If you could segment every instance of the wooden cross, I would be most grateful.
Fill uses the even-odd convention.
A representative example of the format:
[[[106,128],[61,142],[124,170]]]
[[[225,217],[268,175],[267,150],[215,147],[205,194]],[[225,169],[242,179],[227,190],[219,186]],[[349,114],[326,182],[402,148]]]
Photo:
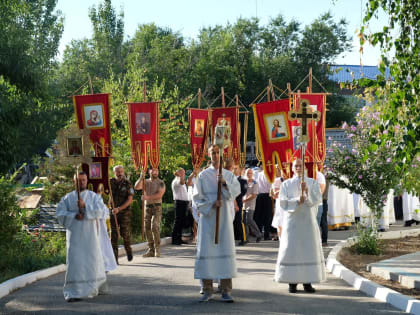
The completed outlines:
[[[299,111],[293,111],[295,110],[289,111],[288,117],[290,121],[296,120],[300,121],[302,130],[301,135],[297,140],[301,143],[309,143],[308,128],[308,121],[319,121],[321,117],[321,113],[316,110],[314,111],[310,109],[309,105],[309,100],[305,99],[301,99],[299,103]]]

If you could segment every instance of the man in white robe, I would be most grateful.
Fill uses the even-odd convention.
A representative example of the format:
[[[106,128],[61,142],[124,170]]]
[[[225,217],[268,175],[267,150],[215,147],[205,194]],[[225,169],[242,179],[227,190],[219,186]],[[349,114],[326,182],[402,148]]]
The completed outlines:
[[[193,197],[194,202],[200,214],[200,218],[198,228],[197,253],[195,264],[195,271],[194,275],[195,279],[203,279],[204,293],[200,301],[205,302],[211,299],[213,291],[213,279],[220,279],[220,286],[222,294],[222,300],[226,302],[234,302],[230,294],[232,287],[232,278],[236,276],[237,271],[236,264],[235,245],[233,228],[234,204],[234,200],[240,193],[240,186],[239,182],[233,173],[225,169],[222,170],[222,196],[221,201],[217,201],[219,158],[219,147],[214,145],[209,148],[209,154],[211,157],[211,166],[200,173],[196,180]],[[216,210],[216,205],[220,205],[219,236],[218,244],[215,244]]]
[[[340,188],[334,185],[330,184],[328,194],[328,227],[333,230],[342,228],[347,229],[352,226],[352,222],[355,222],[355,217],[353,195],[348,189]]]
[[[322,197],[319,184],[315,180],[305,177],[305,182],[301,183],[301,177],[303,170],[303,161],[299,159],[294,161],[293,166],[294,177],[283,182],[279,195],[280,203],[281,208],[285,210],[283,222],[282,240],[280,245],[274,280],[278,282],[289,283],[289,293],[297,293],[297,283],[303,283],[305,292],[314,293],[316,291],[310,284],[320,282],[326,279],[323,251],[321,246],[320,233],[316,218],[318,206],[322,201]]]
[[[79,173],[80,200],[78,201],[77,191],[73,191],[62,198],[57,207],[56,213],[59,223],[66,227],[67,251],[66,265],[67,265],[64,288],[63,290],[65,299],[69,302],[79,301],[80,299],[93,297],[104,291],[106,282],[105,267],[100,244],[99,224],[99,220],[103,215],[104,208],[106,208],[100,195],[94,192],[87,190],[87,176],[85,172]]]
[[[394,203],[393,202],[394,191],[392,188],[387,195],[387,199],[385,203],[380,216],[377,222],[377,228],[379,232],[384,232],[389,229],[389,225],[395,223]],[[374,220],[374,214],[364,201],[362,197],[361,199],[360,197],[358,206],[360,213],[360,224],[367,227],[371,227]]]
[[[419,197],[414,195],[410,193],[404,192],[402,197],[403,211],[403,219],[405,222],[405,226],[411,226],[413,223],[420,224],[420,201]]]
[[[101,249],[105,267],[105,271],[108,272],[116,269],[117,265],[110,238],[108,234],[106,221],[110,218],[109,210],[104,203],[104,208],[101,217],[97,220],[99,220],[99,233]]]

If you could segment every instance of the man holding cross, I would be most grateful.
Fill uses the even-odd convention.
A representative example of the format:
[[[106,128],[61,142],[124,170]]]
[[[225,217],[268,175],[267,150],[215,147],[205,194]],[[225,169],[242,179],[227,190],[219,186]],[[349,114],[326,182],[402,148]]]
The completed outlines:
[[[274,280],[278,282],[289,283],[289,293],[297,293],[297,283],[303,283],[304,291],[308,293],[314,293],[315,290],[310,283],[317,283],[326,279],[323,251],[321,246],[320,233],[316,218],[318,205],[322,203],[322,196],[319,184],[313,179],[304,176],[304,165],[305,149],[306,145],[309,141],[308,130],[308,121],[318,121],[320,116],[318,111],[308,111],[308,100],[301,100],[299,111],[289,111],[289,120],[299,120],[302,127],[302,133],[299,138],[301,154],[301,159],[296,159],[293,163],[292,169],[294,176],[282,183],[279,194],[279,200],[280,206],[284,211],[282,238],[280,245]]]
[[[294,177],[283,182],[279,194],[280,206],[284,211],[283,228],[274,280],[278,282],[289,283],[289,293],[297,293],[297,283],[303,283],[304,291],[312,294],[315,290],[310,283],[317,283],[326,279],[323,251],[321,244],[319,229],[316,218],[318,205],[322,203],[322,197],[319,184],[315,180],[305,177],[303,181],[304,166],[301,159],[298,159],[293,162],[293,169]]]
[[[213,279],[220,279],[220,283],[222,294],[222,300],[225,302],[234,302],[229,293],[232,289],[232,278],[236,276],[237,271],[236,266],[235,246],[233,229],[234,201],[240,192],[240,186],[239,182],[233,173],[223,168],[220,178],[219,175],[220,151],[218,145],[211,145],[208,152],[211,159],[211,166],[206,169],[199,174],[196,180],[193,197],[193,200],[197,207],[200,214],[200,219],[198,227],[197,254],[195,264],[195,271],[194,275],[195,279],[203,279],[203,286],[204,294],[199,302],[206,302],[211,299],[213,291]],[[216,217],[216,209],[218,205],[220,208],[220,216],[218,230],[219,231],[218,244],[215,243]],[[221,200],[217,199],[218,191],[218,180],[220,179],[222,183],[221,194]]]

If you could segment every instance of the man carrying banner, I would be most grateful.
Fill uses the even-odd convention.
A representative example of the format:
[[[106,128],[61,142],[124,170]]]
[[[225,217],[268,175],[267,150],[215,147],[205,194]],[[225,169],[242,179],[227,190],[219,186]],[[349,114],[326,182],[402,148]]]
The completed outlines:
[[[123,239],[128,261],[133,259],[132,251],[130,241],[131,236],[130,235],[131,210],[130,206],[133,201],[134,191],[130,182],[125,178],[123,165],[118,165],[113,168],[115,178],[110,179],[111,191],[112,189],[113,206],[112,213],[116,214],[117,224],[116,224],[114,215],[111,216],[111,241],[114,252],[115,258],[118,264],[118,227],[120,230],[120,234]]]
[[[297,283],[303,283],[305,292],[311,293],[316,292],[310,283],[317,283],[326,279],[323,251],[321,245],[319,228],[316,219],[318,206],[322,201],[322,197],[319,184],[315,180],[305,177],[303,182],[303,177],[304,167],[301,159],[298,159],[293,162],[293,169],[294,177],[283,182],[279,194],[280,206],[284,211],[283,228],[274,280],[278,282],[289,283],[289,293],[297,293]]]
[[[74,179],[76,184],[78,182],[79,189],[71,192],[62,198],[57,207],[56,213],[59,223],[66,227],[67,249],[67,257],[66,262],[67,266],[63,291],[66,301],[70,302],[74,302],[84,298],[90,298],[97,295],[106,288],[106,282],[105,265],[102,255],[97,220],[103,217],[103,212],[109,210],[104,204],[101,196],[87,189],[87,174],[81,171]],[[78,194],[78,190],[80,190],[80,200]]]
[[[160,257],[160,226],[162,215],[162,198],[166,190],[164,182],[158,178],[159,172],[159,168],[152,168],[149,172],[150,178],[144,181],[145,189],[142,197],[145,202],[146,209],[144,222],[145,226],[146,235],[148,243],[148,251],[142,257]],[[143,190],[143,174],[135,184],[135,190]]]
[[[218,145],[211,145],[208,152],[211,158],[211,166],[200,173],[196,180],[193,198],[200,214],[200,218],[198,230],[197,253],[195,264],[195,271],[194,275],[195,279],[203,279],[204,289],[204,294],[199,302],[207,302],[212,298],[213,288],[213,279],[220,279],[220,283],[222,294],[222,300],[226,302],[234,302],[229,293],[232,289],[232,278],[236,276],[237,271],[236,267],[235,246],[233,228],[233,212],[234,200],[240,192],[240,185],[234,174],[223,168],[220,176],[218,175],[220,162],[220,153]],[[220,206],[219,235],[217,245],[215,241],[216,217],[216,208]],[[222,182],[221,195],[221,200],[217,200],[218,192],[218,180]]]

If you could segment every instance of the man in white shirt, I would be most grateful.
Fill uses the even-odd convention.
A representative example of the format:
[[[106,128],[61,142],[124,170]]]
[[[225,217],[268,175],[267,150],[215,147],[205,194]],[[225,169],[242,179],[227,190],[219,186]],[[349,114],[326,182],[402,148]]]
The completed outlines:
[[[273,207],[272,200],[270,196],[271,185],[265,175],[264,171],[260,171],[258,175],[257,181],[258,187],[258,193],[256,201],[256,205],[254,218],[261,232],[264,231],[264,240],[271,240],[271,225],[273,217]]]
[[[187,217],[188,205],[189,204],[187,186],[185,180],[185,170],[182,168],[180,168],[174,173],[175,177],[171,184],[174,202],[175,204],[175,220],[172,233],[172,244],[175,245],[188,244],[182,240],[182,230],[185,224],[185,221]]]

